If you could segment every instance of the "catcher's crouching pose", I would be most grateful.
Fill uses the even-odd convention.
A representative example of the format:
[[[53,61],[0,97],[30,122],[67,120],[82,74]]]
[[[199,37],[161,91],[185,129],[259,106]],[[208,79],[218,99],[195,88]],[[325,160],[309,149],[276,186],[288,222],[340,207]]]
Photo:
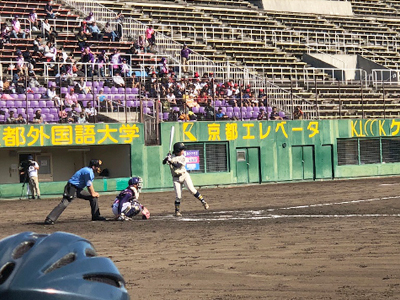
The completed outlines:
[[[170,168],[173,179],[173,184],[176,196],[175,203],[175,216],[179,217],[182,216],[180,211],[180,207],[182,192],[183,185],[185,185],[188,189],[202,204],[205,209],[209,209],[209,206],[202,196],[195,188],[193,184],[190,176],[185,167],[186,163],[186,158],[184,155],[185,146],[182,142],[174,143],[173,150],[173,155],[169,154],[163,159],[163,164],[169,164]]]
[[[116,220],[121,221],[129,220],[136,215],[140,213],[142,214],[142,219],[148,219],[150,216],[150,212],[142,204],[138,202],[139,194],[141,190],[143,180],[139,177],[132,177],[128,183],[128,187],[119,193],[111,207],[112,207],[112,213],[116,216]]]

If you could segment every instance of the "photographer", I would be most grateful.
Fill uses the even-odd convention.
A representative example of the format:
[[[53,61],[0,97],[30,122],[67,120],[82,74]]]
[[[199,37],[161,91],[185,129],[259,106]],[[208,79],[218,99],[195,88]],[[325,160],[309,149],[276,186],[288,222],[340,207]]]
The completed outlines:
[[[29,187],[31,194],[31,199],[35,199],[35,194],[37,197],[37,199],[40,199],[40,192],[38,178],[38,174],[39,166],[37,162],[33,160],[33,157],[34,156],[30,155],[27,157],[27,161],[22,162],[21,167],[22,168],[21,175],[25,175],[24,183],[28,182],[29,183]]]

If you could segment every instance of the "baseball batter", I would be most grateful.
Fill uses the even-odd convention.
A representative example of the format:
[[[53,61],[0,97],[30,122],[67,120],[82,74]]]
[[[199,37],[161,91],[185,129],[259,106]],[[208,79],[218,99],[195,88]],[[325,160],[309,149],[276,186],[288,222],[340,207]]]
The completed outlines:
[[[142,218],[147,220],[150,216],[150,214],[146,208],[138,201],[140,192],[142,187],[142,179],[139,177],[132,177],[128,183],[128,187],[122,191],[120,193],[113,202],[112,206],[112,211],[118,221],[124,221],[129,220],[133,217],[142,212]]]
[[[205,209],[209,209],[209,206],[202,196],[195,188],[192,182],[190,175],[187,171],[185,167],[186,163],[186,158],[184,154],[185,146],[182,142],[174,143],[173,150],[173,155],[169,154],[163,159],[163,164],[168,164],[170,168],[173,180],[173,184],[176,196],[175,203],[175,216],[179,217],[182,216],[180,211],[180,207],[182,195],[182,190],[184,184],[192,194],[199,200],[200,200],[204,208]]]

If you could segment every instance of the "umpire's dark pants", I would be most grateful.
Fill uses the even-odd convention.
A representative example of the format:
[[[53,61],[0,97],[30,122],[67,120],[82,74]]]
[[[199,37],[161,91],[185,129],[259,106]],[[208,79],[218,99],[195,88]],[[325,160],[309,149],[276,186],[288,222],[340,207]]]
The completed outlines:
[[[90,203],[91,208],[92,220],[100,216],[100,213],[98,205],[98,197],[93,197],[87,192],[75,186],[68,182],[65,187],[64,190],[63,198],[59,204],[50,212],[46,219],[49,219],[55,222],[66,208],[72,201],[76,197],[81,199],[88,200]]]

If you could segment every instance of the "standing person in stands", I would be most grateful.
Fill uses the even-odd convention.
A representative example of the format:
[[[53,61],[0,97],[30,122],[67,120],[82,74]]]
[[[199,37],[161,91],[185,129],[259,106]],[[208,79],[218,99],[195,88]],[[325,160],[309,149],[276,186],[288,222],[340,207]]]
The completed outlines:
[[[98,76],[103,77],[105,77],[105,63],[106,65],[109,61],[108,54],[107,56],[106,50],[102,50],[100,54],[98,55],[96,60]]]
[[[192,52],[192,50],[188,48],[188,47],[185,43],[181,51],[181,55],[182,67],[184,73],[187,73],[188,71],[189,61],[189,57]]]
[[[123,28],[124,14],[123,16],[122,11],[121,11],[117,14],[116,18],[117,24],[117,31],[118,41],[122,41],[123,35]]]
[[[149,25],[145,32],[145,36],[147,41],[149,45],[150,51],[153,46],[154,46],[156,41],[155,40],[155,30],[154,30],[152,25]]]
[[[114,73],[119,72],[120,70],[120,66],[122,61],[121,56],[121,55],[120,51],[116,48],[114,48],[113,53],[110,58],[111,64],[112,64],[111,68],[112,68],[111,72],[110,72],[113,77]]]

